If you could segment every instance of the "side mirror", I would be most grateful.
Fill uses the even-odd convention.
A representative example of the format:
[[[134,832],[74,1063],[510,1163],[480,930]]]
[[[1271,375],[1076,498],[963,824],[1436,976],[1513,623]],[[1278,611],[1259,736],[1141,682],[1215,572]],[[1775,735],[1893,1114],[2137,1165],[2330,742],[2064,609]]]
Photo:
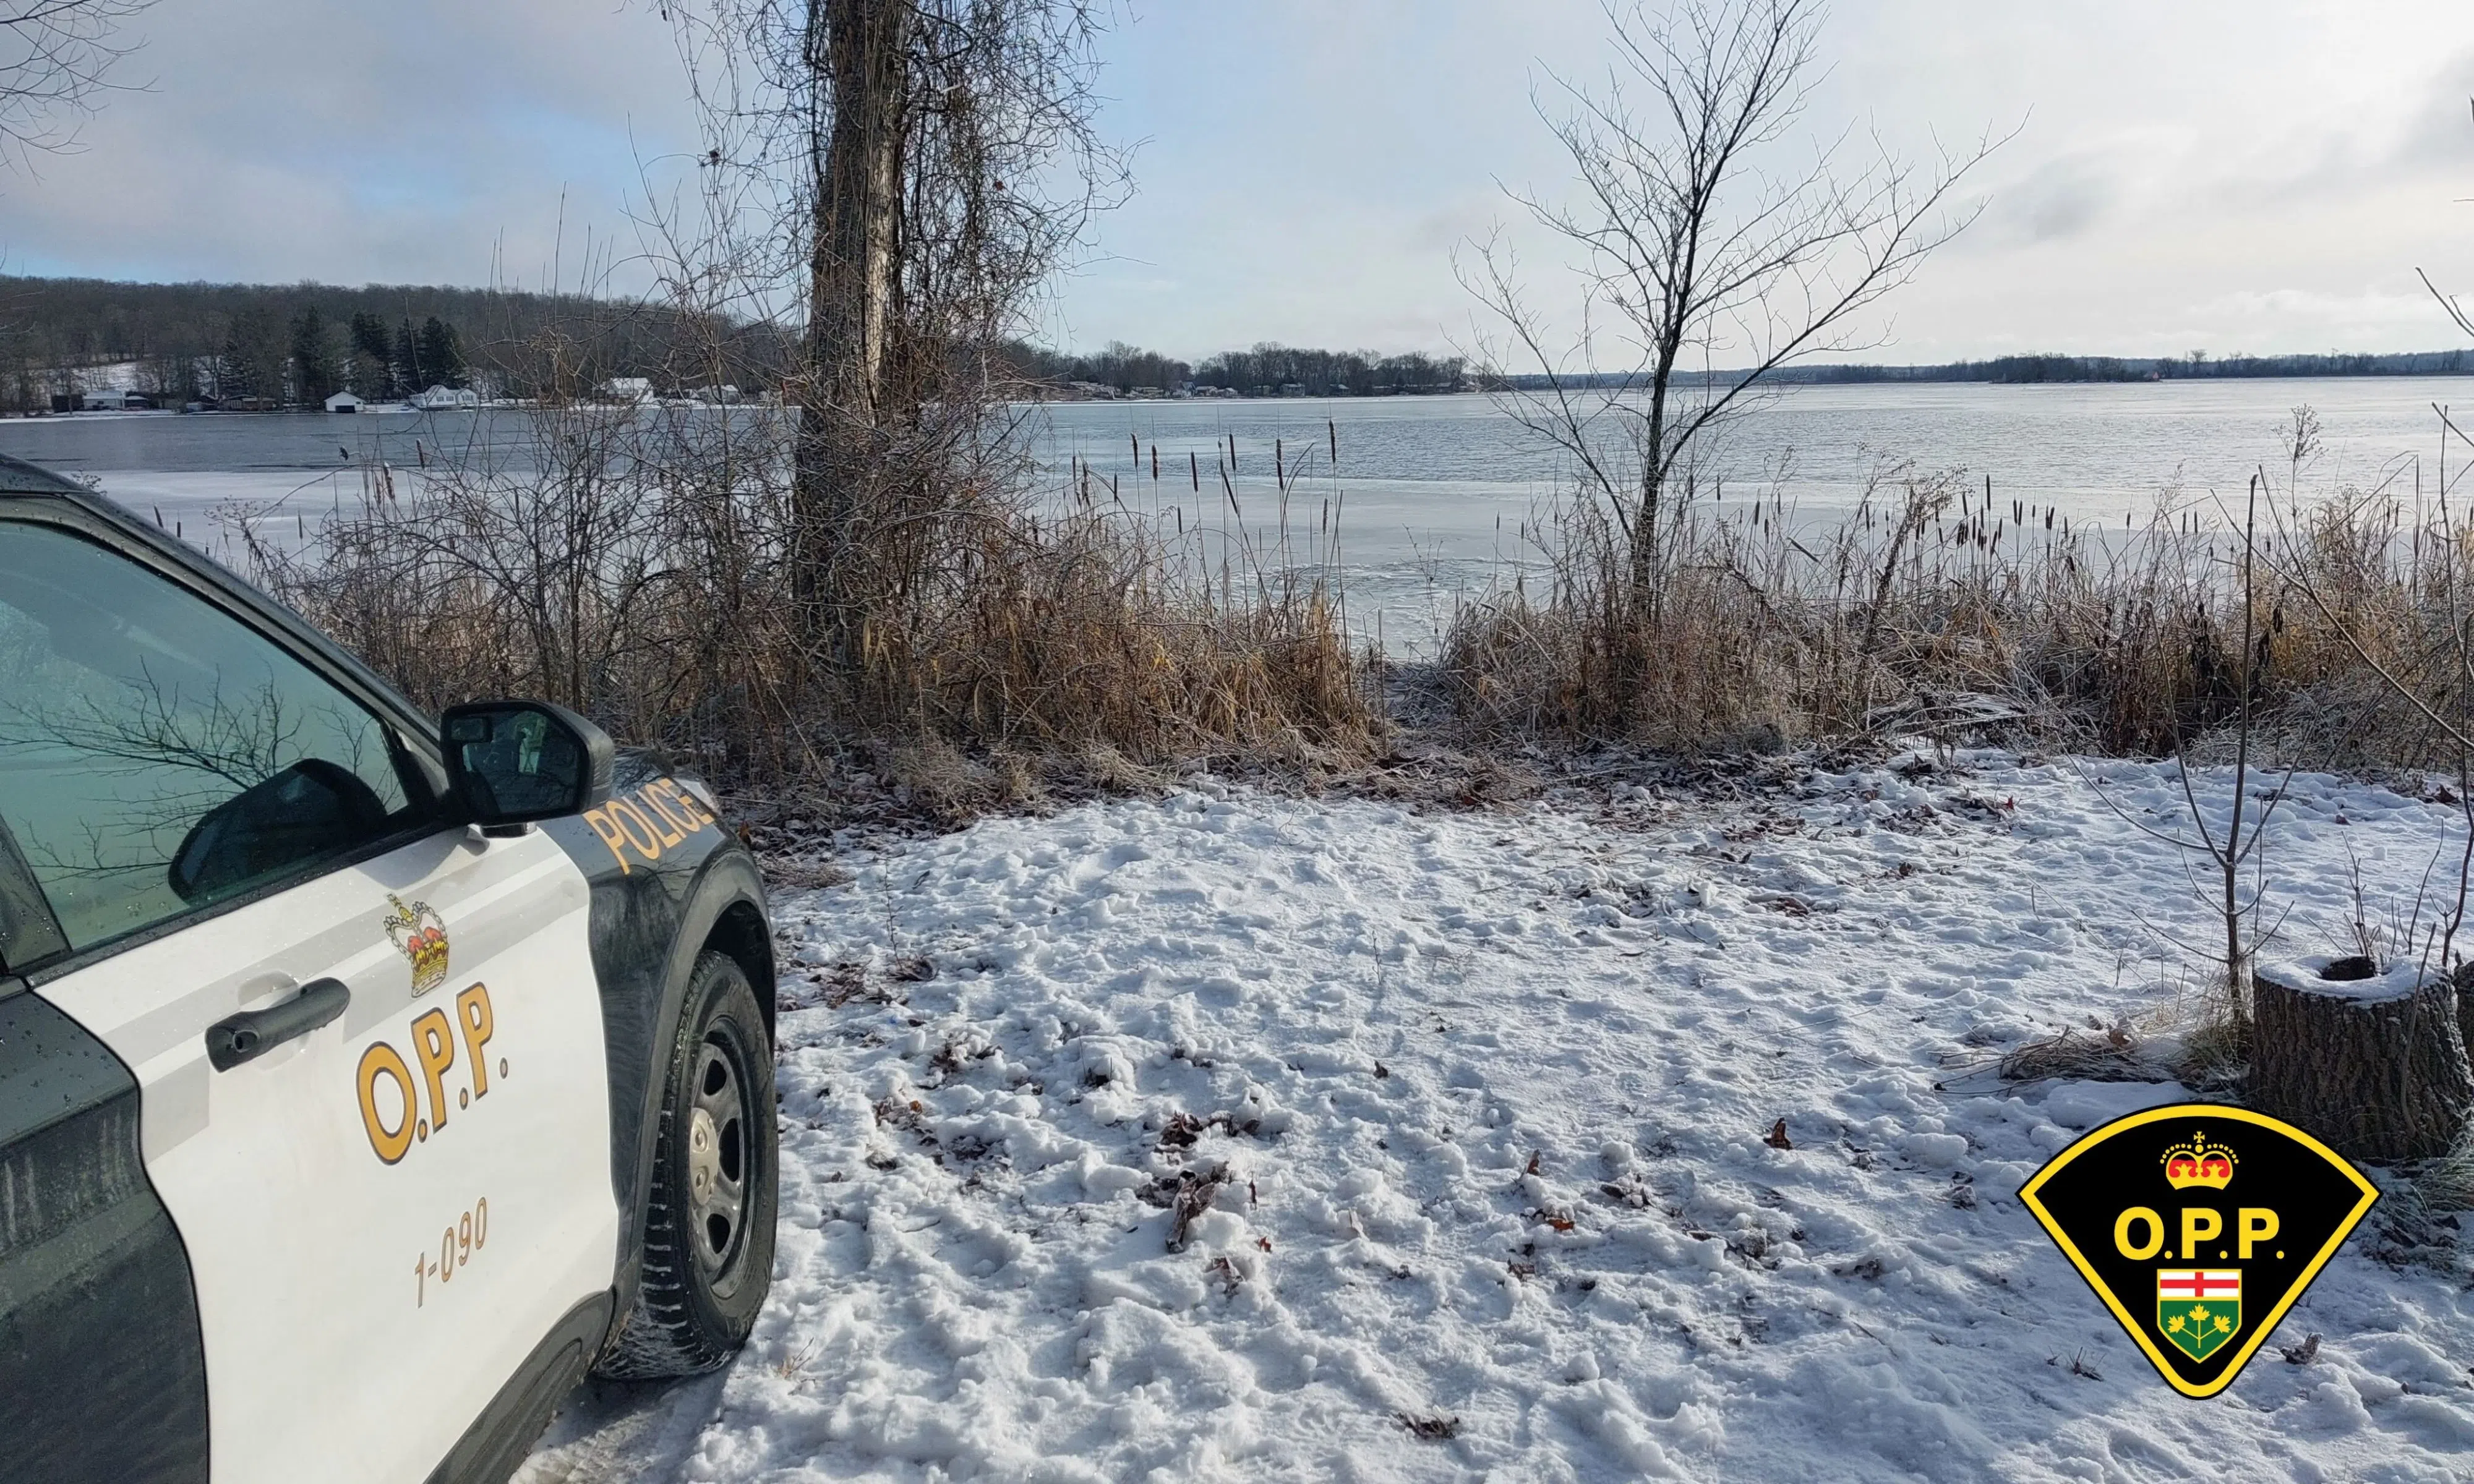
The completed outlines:
[[[564,707],[543,702],[495,701],[449,706],[442,720],[442,748],[452,787],[472,821],[486,829],[577,814],[607,802],[613,790],[615,747],[610,736],[587,719]]]

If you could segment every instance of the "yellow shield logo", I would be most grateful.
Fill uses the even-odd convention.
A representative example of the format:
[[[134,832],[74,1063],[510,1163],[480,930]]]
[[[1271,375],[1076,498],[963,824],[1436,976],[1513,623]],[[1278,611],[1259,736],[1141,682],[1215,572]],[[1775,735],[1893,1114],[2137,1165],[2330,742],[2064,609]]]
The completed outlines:
[[[2140,1112],[2095,1130],[2057,1155],[2021,1188],[2022,1200],[2167,1382],[2187,1397],[2211,1398],[2230,1384],[2378,1199],[2378,1191],[2351,1164],[2310,1135],[2267,1115],[2226,1105],[2180,1104]]]

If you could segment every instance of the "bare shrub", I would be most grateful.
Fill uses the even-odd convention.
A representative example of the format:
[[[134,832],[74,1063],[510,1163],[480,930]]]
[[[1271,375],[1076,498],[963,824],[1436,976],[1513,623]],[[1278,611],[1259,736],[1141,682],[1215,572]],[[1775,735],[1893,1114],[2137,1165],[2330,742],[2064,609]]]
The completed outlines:
[[[1812,740],[1915,734],[1994,736],[2124,755],[2232,756],[2247,684],[2264,755],[2318,766],[2458,768],[2453,719],[2465,685],[2450,636],[2474,562],[2474,518],[2392,486],[2338,489],[2305,500],[2279,490],[2246,598],[2240,523],[2211,503],[2167,493],[2143,524],[2107,530],[1996,494],[1956,473],[1879,468],[1855,512],[1833,527],[1798,527],[1775,495],[1752,508],[1698,508],[1677,524],[1661,609],[1641,619],[1626,609],[1618,548],[1587,505],[1566,508],[1550,536],[1553,576],[1540,594],[1500,593],[1454,615],[1443,655],[1464,715],[1492,730],[1631,739],[1694,751],[1758,718]],[[1656,659],[1623,706],[1588,706],[1583,698],[1618,682],[1604,636],[1610,624],[1644,625],[1637,643]]]
[[[1015,494],[992,491],[942,515],[925,532],[900,604],[860,634],[858,673],[820,677],[796,624],[787,515],[789,467],[780,409],[670,405],[597,406],[579,400],[524,414],[526,436],[507,450],[475,449],[425,471],[367,467],[360,502],[305,526],[305,544],[287,544],[294,519],[235,515],[241,553],[258,580],[429,706],[499,693],[544,696],[595,716],[625,741],[660,747],[737,782],[799,779],[855,743],[922,757],[961,746],[1022,777],[961,784],[969,771],[922,769],[957,805],[1023,798],[1042,768],[1005,754],[1084,756],[1103,782],[1139,777],[1141,764],[1243,752],[1306,760],[1361,754],[1373,726],[1364,675],[1342,635],[1337,586],[1320,573],[1260,568],[1215,590],[1197,551],[1119,512],[1083,505],[1043,515]]]

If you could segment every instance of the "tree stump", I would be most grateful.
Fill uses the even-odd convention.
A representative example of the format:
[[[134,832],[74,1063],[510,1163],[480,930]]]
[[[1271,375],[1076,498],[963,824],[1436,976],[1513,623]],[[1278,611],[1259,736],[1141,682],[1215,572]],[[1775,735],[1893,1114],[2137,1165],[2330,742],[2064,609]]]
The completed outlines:
[[[2341,1154],[2377,1161],[2434,1157],[2450,1152],[2474,1107],[2474,1078],[2460,1027],[2457,988],[2448,977],[2404,962],[2382,971],[2366,958],[2306,957],[2287,964],[2260,967],[2254,976],[2250,1100],[2254,1107],[2313,1133]]]

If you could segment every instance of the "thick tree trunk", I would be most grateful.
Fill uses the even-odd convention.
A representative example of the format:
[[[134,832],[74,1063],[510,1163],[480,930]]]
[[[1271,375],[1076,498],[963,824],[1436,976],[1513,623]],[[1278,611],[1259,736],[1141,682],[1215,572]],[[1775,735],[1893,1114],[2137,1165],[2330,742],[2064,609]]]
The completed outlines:
[[[2456,989],[2458,1020],[2461,1037],[2466,1038],[2469,1062],[2474,1062],[2474,961],[2459,964],[2452,975]]]
[[[2404,964],[2379,974],[2367,959],[2308,959],[2261,969],[2254,974],[2253,1052],[2249,1083],[2252,1106],[2313,1133],[2341,1154],[2378,1161],[2442,1156],[2454,1146],[2474,1105],[2474,1081],[2460,1027],[2457,987],[2446,977]]]
[[[811,0],[810,65],[825,73],[821,91],[830,101],[830,121],[810,140],[814,187],[807,357],[793,470],[792,583],[803,630],[829,663],[847,669],[857,664],[869,604],[855,586],[866,572],[864,516],[886,392],[885,379],[900,269],[900,215],[908,86],[909,0]]]

